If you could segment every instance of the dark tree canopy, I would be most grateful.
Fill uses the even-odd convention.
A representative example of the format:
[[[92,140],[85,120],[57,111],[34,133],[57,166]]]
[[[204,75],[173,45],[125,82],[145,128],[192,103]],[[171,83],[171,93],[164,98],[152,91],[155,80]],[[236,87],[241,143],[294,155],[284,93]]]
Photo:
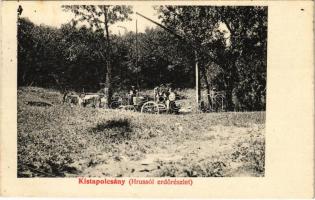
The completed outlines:
[[[132,11],[131,7],[121,6],[65,6],[64,9],[69,10],[77,16],[76,20],[57,28],[34,24],[26,18],[19,18],[18,27],[18,86],[29,86],[29,85],[54,88],[62,90],[66,88],[82,92],[82,90],[93,92],[100,89],[99,83],[110,79],[110,84],[114,91],[126,90],[130,85],[136,85],[137,78],[141,89],[150,89],[162,83],[172,83],[175,88],[194,88],[194,50],[198,52],[203,89],[209,90],[214,89],[226,92],[228,110],[264,110],[266,95],[267,37],[267,7],[218,7],[196,6],[163,6],[157,7],[160,18],[165,26],[175,31],[189,42],[185,42],[159,28],[149,28],[142,33],[129,32],[123,35],[107,34],[104,13],[108,16],[107,25],[109,26],[118,21],[126,20]],[[138,50],[136,54],[136,36],[138,43]],[[88,22],[78,25],[83,21]],[[106,65],[109,60],[110,66]]]
[[[208,91],[212,88],[225,91],[227,96],[228,109],[231,110],[236,107],[241,110],[257,110],[265,109],[266,88],[267,46],[267,7],[255,7],[251,6],[235,7],[218,7],[196,6],[160,6],[156,9],[160,12],[159,16],[166,27],[180,34],[187,40],[194,45],[193,48],[198,54],[203,81]]]

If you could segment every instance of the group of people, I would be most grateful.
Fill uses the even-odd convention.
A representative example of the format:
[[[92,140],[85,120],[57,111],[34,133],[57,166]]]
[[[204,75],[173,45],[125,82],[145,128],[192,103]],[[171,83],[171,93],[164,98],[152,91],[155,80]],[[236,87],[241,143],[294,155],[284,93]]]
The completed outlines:
[[[166,85],[162,84],[161,85],[154,88],[154,97],[156,102],[159,103],[165,103],[167,108],[167,110],[176,109],[177,109],[175,102],[176,98],[176,94],[170,85]]]
[[[68,102],[71,106],[75,105],[82,106],[86,107],[88,103],[89,104],[95,105],[92,107],[101,107],[101,104],[107,102],[103,102],[101,97],[97,94],[86,94],[88,95],[83,94],[79,95],[75,93],[71,92],[66,92],[63,98],[63,103]],[[167,110],[176,110],[176,106],[175,102],[176,98],[176,95],[174,91],[170,85],[166,85],[162,84],[161,85],[154,88],[154,101],[157,103],[162,103],[166,105]],[[129,91],[128,94],[128,104],[131,105],[137,105],[138,91],[135,86],[131,86]]]
[[[176,98],[176,94],[170,85],[166,85],[162,84],[161,85],[154,88],[154,101],[157,103],[162,103],[166,105],[167,109],[167,110],[174,109],[172,108],[176,109],[176,105],[175,102]],[[135,105],[136,103],[135,101],[138,95],[138,90],[134,87],[136,86],[131,86],[128,93],[128,101],[129,105]]]

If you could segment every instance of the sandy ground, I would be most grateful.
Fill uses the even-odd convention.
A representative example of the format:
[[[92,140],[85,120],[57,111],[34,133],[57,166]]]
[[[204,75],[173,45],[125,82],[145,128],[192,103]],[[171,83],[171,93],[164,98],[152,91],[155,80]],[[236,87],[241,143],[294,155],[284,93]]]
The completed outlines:
[[[185,167],[185,163],[189,163],[189,160],[200,162],[210,159],[217,159],[229,155],[231,148],[231,144],[237,143],[242,137],[251,137],[252,133],[263,132],[264,130],[263,126],[255,125],[249,128],[237,127],[213,126],[211,131],[199,133],[194,137],[187,137],[180,140],[172,140],[158,143],[148,148],[152,152],[144,154],[142,159],[134,160],[124,154],[124,151],[128,151],[128,145],[122,145],[123,152],[117,153],[117,156],[110,156],[108,155],[104,156],[100,154],[99,159],[103,156],[104,160],[95,166],[84,169],[80,175],[93,177],[108,176],[144,177],[154,177],[160,175],[163,167],[171,165],[176,162],[179,167]],[[232,169],[227,176],[256,176],[254,171],[243,166],[243,162],[234,162],[228,163]],[[187,174],[178,174],[178,176],[187,176]],[[108,156],[112,158],[108,160]]]

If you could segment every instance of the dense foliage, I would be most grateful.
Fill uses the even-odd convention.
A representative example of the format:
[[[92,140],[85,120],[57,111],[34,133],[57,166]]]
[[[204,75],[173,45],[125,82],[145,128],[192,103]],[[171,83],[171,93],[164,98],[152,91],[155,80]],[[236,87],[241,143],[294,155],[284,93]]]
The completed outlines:
[[[227,106],[229,110],[260,110],[265,109],[266,88],[267,44],[267,11],[266,7],[218,7],[196,6],[160,6],[158,9],[163,23],[168,28],[172,29],[183,37],[195,51],[198,60],[200,65],[200,71],[206,88],[209,91],[214,88],[217,90],[225,91],[227,96]]]
[[[202,88],[209,90],[214,89],[227,92],[227,110],[264,110],[266,95],[267,37],[267,7],[217,7],[195,6],[162,6],[157,8],[162,24],[182,36],[186,42],[160,28],[148,29],[143,33],[137,35],[133,31],[122,35],[110,34],[110,44],[107,40],[109,35],[104,33],[104,28],[96,27],[97,23],[78,26],[78,21],[73,21],[58,28],[34,24],[26,18],[19,18],[18,27],[18,86],[37,86],[61,89],[71,89],[79,91],[96,91],[100,89],[100,83],[104,83],[110,68],[111,84],[116,91],[128,88],[131,85],[137,85],[140,89],[151,88],[162,83],[172,83],[175,88],[194,88],[194,62],[197,55],[200,66]],[[114,18],[109,23],[120,20],[116,15],[108,15]],[[131,11],[112,10],[111,12],[131,13]],[[128,15],[119,17],[126,19]],[[109,69],[107,63],[112,64]]]

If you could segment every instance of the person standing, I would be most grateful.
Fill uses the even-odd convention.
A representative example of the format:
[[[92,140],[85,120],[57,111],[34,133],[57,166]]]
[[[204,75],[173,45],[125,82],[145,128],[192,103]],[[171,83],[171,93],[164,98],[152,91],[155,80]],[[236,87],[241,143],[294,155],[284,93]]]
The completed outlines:
[[[134,105],[134,98],[136,97],[137,91],[135,88],[135,86],[131,86],[131,89],[129,90],[128,101],[129,105]]]
[[[159,90],[160,90],[158,86],[157,85],[154,89],[154,101],[157,102],[159,98]]]
[[[176,109],[175,101],[176,99],[176,95],[172,88],[169,88],[168,92],[167,93],[167,98],[166,102],[167,110],[170,111],[174,111],[171,109]]]

